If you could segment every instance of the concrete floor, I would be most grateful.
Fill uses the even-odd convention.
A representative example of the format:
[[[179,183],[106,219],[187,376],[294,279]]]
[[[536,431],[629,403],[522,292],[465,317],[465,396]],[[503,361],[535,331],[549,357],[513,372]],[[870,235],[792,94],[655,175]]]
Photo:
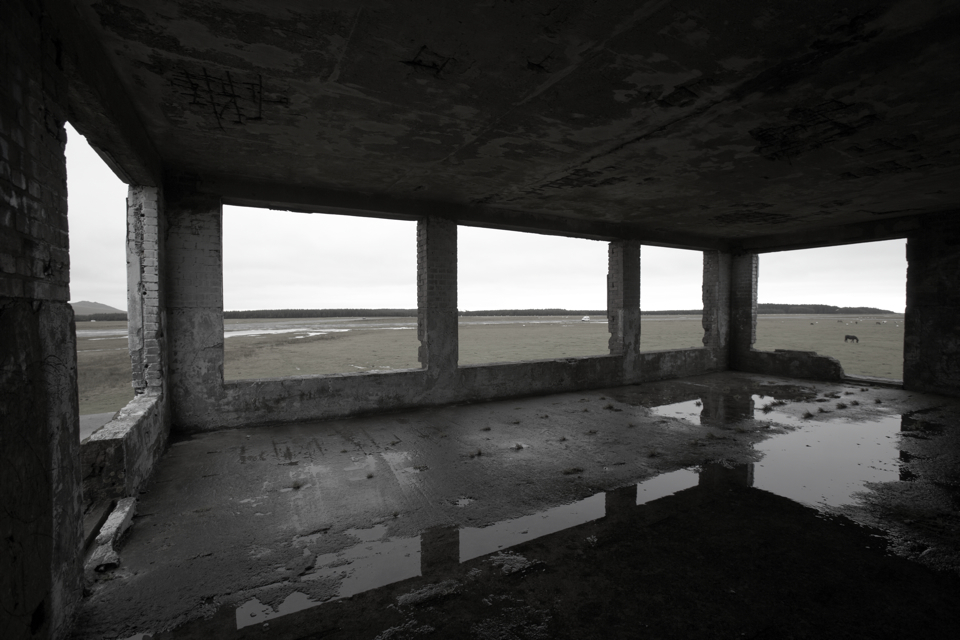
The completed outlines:
[[[960,627],[960,401],[902,391],[726,373],[668,382],[325,422],[238,429],[175,439],[143,496],[116,570],[92,576],[75,634],[77,638],[205,637],[356,638],[810,637],[949,637]]]

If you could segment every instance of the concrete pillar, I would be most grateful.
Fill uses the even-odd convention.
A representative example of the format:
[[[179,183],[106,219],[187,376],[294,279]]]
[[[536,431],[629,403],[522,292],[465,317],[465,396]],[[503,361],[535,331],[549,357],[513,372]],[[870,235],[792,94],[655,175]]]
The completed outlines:
[[[620,241],[609,242],[608,255],[607,300],[607,310],[610,354],[622,356],[625,382],[639,379],[639,354],[641,334],[640,313],[640,284],[641,250],[639,241]]]
[[[127,201],[127,272],[128,294],[128,334],[134,389],[138,395],[148,391],[162,393],[166,355],[165,333],[166,315],[161,298],[162,289],[161,280],[163,274],[160,265],[164,255],[162,243],[163,231],[161,227],[162,215],[161,189],[155,187],[129,186]]]
[[[954,216],[932,216],[924,219],[921,230],[907,239],[907,287],[904,342],[904,388],[953,396],[960,396],[960,225]]]
[[[704,331],[703,341],[704,347],[711,350],[715,368],[724,369],[728,367],[730,300],[731,254],[719,251],[703,251],[703,267],[702,290],[703,311],[702,324]]]
[[[457,270],[457,225],[449,220],[433,217],[426,217],[418,220],[417,235],[418,276],[417,282],[418,300],[418,338],[421,343],[418,352],[419,362],[432,378],[450,380],[455,376],[458,362]]]
[[[185,427],[202,426],[223,392],[223,319],[222,228],[221,203],[217,197],[175,191],[169,185],[165,188],[167,228],[164,272],[166,287],[166,312],[169,359],[168,379],[172,424]]]
[[[756,339],[758,265],[758,255],[754,253],[747,253],[731,257],[730,279],[729,346],[728,367],[734,370],[748,370],[750,354]]]
[[[60,101],[67,88],[39,7],[32,3],[4,2],[0,30],[3,53],[0,57],[0,239],[0,485],[0,634],[5,638],[64,638],[82,594],[80,481],[76,343],[73,312],[69,304],[69,266],[64,114]]]

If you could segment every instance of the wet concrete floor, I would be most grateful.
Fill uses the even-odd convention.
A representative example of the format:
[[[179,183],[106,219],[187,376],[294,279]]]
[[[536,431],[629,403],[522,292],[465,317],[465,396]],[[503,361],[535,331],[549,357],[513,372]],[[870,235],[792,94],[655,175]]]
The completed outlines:
[[[960,624],[960,408],[958,400],[887,389],[726,373],[667,382],[333,421],[219,431],[173,441],[139,507],[116,570],[91,577],[75,638],[551,638],[630,637],[867,638],[956,637]]]

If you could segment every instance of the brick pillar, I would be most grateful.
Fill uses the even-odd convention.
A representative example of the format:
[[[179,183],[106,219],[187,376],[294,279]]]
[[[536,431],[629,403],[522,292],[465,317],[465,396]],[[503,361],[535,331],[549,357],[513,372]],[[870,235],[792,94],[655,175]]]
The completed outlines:
[[[907,271],[903,382],[906,389],[960,397],[960,224],[953,218],[942,216],[925,217],[920,231],[909,237],[907,243]]]
[[[220,198],[189,193],[172,195],[170,188],[165,188],[166,210],[165,265],[167,342],[169,351],[168,381],[173,424],[187,429],[204,427],[215,411],[216,402],[223,395],[223,360],[222,223]]]
[[[728,367],[730,304],[731,254],[719,251],[703,251],[702,299],[703,305],[702,325],[704,330],[703,345],[711,351],[715,367],[722,370]]]
[[[730,323],[729,368],[742,371],[747,364],[748,355],[756,339],[758,260],[758,255],[753,252],[731,257],[730,298]]]
[[[641,335],[640,316],[640,284],[641,250],[639,241],[620,241],[609,242],[608,254],[607,305],[608,329],[610,334],[609,343],[610,355],[622,355],[626,380],[638,376],[640,339]]]
[[[165,313],[161,300],[161,274],[160,261],[163,254],[161,226],[162,211],[161,190],[156,187],[129,186],[127,201],[127,272],[128,294],[128,335],[134,388],[138,394],[150,391],[158,393],[162,392],[166,356],[165,347]]]
[[[80,476],[76,344],[73,309],[68,305],[70,276],[64,118],[65,79],[58,65],[59,43],[46,18],[46,4],[4,1],[0,13],[0,246],[0,466],[0,636],[7,638],[65,638],[82,594],[82,522]]]
[[[417,281],[418,301],[418,338],[421,343],[418,352],[418,359],[424,369],[434,378],[452,378],[456,373],[458,358],[457,273],[457,225],[449,220],[433,217],[425,217],[418,221],[417,233],[418,277]]]

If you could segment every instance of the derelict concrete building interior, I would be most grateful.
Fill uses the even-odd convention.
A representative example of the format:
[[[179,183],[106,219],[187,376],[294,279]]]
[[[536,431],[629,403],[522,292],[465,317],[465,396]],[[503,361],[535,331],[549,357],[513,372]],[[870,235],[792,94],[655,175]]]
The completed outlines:
[[[960,28],[960,5],[932,0],[765,2],[664,1],[443,3],[421,1],[3,0],[0,113],[0,317],[3,552],[0,591],[12,637],[65,637],[84,599],[84,513],[91,501],[136,497],[162,462],[171,439],[229,429],[633,385],[731,371],[842,384],[845,375],[837,361],[810,353],[754,350],[758,273],[764,252],[906,238],[908,264],[902,389],[950,398],[960,396]],[[417,222],[419,370],[223,382],[222,205],[226,204],[409,220]],[[608,306],[609,356],[459,367],[457,357],[457,225],[470,225],[609,241]],[[81,448],[78,438],[75,332],[70,300],[69,220],[64,152],[68,120],[129,187],[127,210],[102,213],[127,218],[129,344],[136,399]],[[640,353],[640,244],[703,251],[703,348]]]

